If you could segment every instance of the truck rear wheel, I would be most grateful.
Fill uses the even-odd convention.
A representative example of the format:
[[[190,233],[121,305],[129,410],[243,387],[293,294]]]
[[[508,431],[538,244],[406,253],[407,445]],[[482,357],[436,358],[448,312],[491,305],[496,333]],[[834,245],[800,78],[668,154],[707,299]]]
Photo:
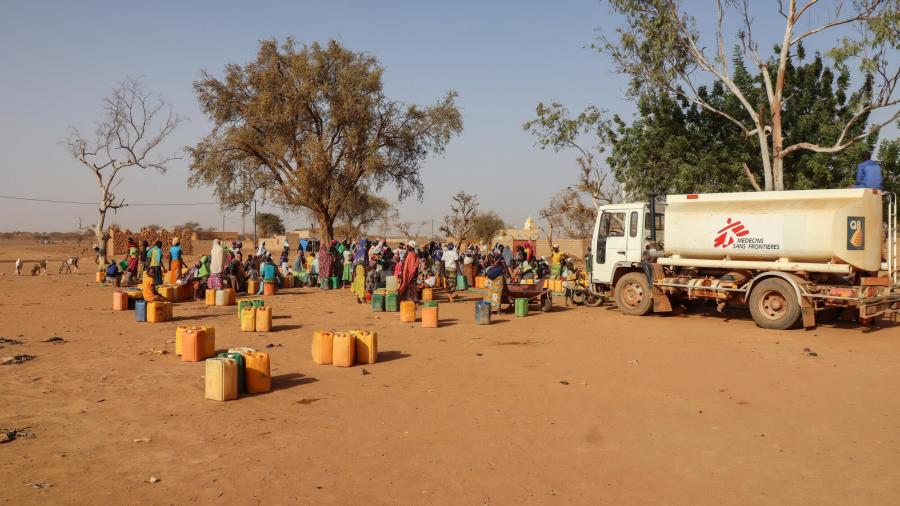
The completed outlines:
[[[768,329],[783,330],[796,326],[801,316],[801,308],[794,289],[787,281],[779,278],[770,278],[762,281],[754,287],[749,300],[749,309],[754,320],[759,327]]]
[[[622,276],[615,285],[615,293],[616,303],[622,313],[628,315],[644,316],[652,311],[652,292],[647,276],[640,272],[631,272]]]

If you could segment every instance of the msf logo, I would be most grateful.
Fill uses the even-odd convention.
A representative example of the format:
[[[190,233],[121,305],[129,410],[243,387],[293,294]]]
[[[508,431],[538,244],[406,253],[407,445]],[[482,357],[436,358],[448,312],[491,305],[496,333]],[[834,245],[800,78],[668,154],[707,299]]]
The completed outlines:
[[[727,225],[718,231],[714,241],[714,247],[726,248],[734,243],[736,237],[742,237],[747,235],[751,232],[739,221],[734,221],[729,217],[727,220]]]

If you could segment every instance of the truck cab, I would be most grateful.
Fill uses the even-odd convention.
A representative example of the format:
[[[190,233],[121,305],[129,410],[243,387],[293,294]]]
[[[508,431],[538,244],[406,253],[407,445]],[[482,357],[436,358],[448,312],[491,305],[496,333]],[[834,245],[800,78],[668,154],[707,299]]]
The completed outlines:
[[[655,217],[651,218],[650,204],[646,202],[612,204],[599,207],[593,235],[593,256],[591,270],[591,282],[609,291],[620,274],[632,270],[642,261],[654,238],[653,230],[655,227],[655,242],[660,245],[664,238],[664,204],[657,203],[654,207]]]

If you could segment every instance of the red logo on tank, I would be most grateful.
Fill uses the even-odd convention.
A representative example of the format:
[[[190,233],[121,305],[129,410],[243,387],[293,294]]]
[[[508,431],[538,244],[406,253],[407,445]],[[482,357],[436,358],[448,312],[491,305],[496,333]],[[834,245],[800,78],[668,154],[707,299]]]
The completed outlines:
[[[725,248],[731,245],[735,242],[735,237],[742,237],[747,235],[751,232],[739,221],[734,221],[729,217],[727,220],[727,225],[718,231],[714,241],[714,247],[718,247]]]

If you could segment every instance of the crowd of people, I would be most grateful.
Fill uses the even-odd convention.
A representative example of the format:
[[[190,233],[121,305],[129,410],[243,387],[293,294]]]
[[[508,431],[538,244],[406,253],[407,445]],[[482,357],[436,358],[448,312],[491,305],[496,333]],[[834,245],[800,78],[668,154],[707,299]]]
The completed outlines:
[[[246,293],[251,281],[257,281],[256,294],[262,294],[264,282],[282,286],[286,277],[293,277],[297,286],[326,288],[350,287],[362,303],[377,290],[387,288],[388,276],[395,276],[400,299],[419,301],[422,288],[445,288],[451,302],[455,300],[460,282],[475,287],[476,277],[483,276],[490,301],[497,307],[504,287],[507,283],[520,283],[530,279],[571,279],[575,271],[574,258],[561,254],[556,244],[550,257],[538,257],[528,244],[511,248],[502,244],[489,245],[469,243],[462,249],[452,242],[431,241],[420,246],[413,240],[391,246],[385,240],[371,241],[364,237],[355,242],[334,240],[327,244],[305,238],[299,241],[291,262],[291,247],[287,240],[276,258],[263,241],[245,259],[242,241],[233,241],[229,248],[218,239],[214,240],[209,254],[200,256],[194,265],[187,269],[178,237],[174,239],[166,252],[161,241],[151,245],[146,240],[139,244],[129,237],[127,258],[119,263],[111,259],[106,271],[107,281],[117,286],[131,286],[139,284],[149,300],[159,299],[153,287],[163,284],[164,275],[169,283],[192,285],[195,298],[202,298],[206,289],[234,288],[238,293]]]

